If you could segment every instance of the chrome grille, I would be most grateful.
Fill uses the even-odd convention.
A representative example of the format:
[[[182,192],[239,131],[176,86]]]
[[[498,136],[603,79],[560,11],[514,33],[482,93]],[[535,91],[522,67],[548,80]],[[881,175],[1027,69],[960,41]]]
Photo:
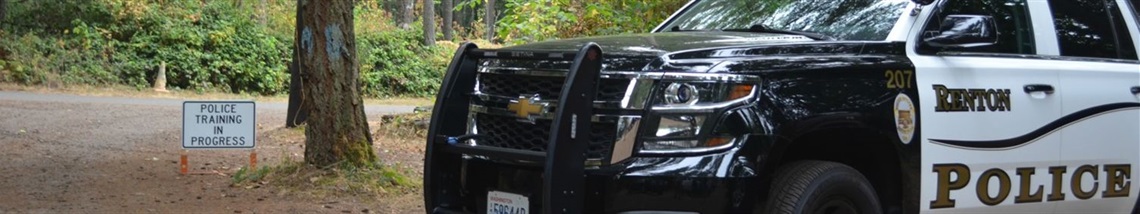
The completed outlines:
[[[522,95],[532,95],[537,94],[543,99],[556,101],[560,98],[564,77],[544,76],[536,76],[505,74],[490,73],[480,73],[477,78],[479,83],[477,90],[485,94],[497,95],[509,97],[516,97]],[[596,100],[601,101],[620,101],[623,97],[630,83],[630,79],[600,79]]]
[[[520,122],[514,117],[492,115],[478,112],[475,117],[476,121],[476,129],[478,133],[487,137],[477,142],[481,145],[541,152],[545,152],[550,135],[552,121],[543,119],[537,120],[532,124]],[[612,151],[613,143],[616,139],[617,131],[616,122],[593,122],[591,125],[589,145],[587,151],[587,159],[602,160],[609,157]]]
[[[569,66],[550,61],[543,61],[530,67],[512,63],[510,67],[501,67],[499,62],[482,65],[476,77],[475,98],[472,102],[469,127],[469,133],[475,133],[484,136],[470,142],[477,145],[542,152],[546,151],[554,116],[563,86]],[[603,118],[598,115],[594,115],[591,123],[590,138],[586,156],[588,166],[597,166],[610,162],[613,156],[615,143],[633,137],[617,134],[623,130],[629,131],[629,127],[622,128],[621,115],[608,115]],[[599,80],[594,106],[598,109],[614,110],[623,108],[621,103],[626,97],[627,91],[635,80],[636,74],[615,75],[603,73]],[[520,122],[520,118],[508,109],[508,104],[521,96],[531,96],[536,94],[539,100],[550,104],[544,113],[533,117],[533,122]]]

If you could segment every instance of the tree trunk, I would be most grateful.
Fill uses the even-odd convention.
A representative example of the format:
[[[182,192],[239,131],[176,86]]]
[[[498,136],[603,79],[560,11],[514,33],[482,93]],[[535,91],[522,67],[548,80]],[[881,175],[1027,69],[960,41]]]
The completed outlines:
[[[422,23],[423,27],[424,35],[424,45],[429,46],[434,46],[436,38],[435,35],[436,34],[435,27],[435,17],[434,0],[424,0],[423,7]]]
[[[7,8],[8,1],[6,0],[0,0],[0,26],[1,26],[6,22]]]
[[[402,5],[400,22],[399,27],[403,29],[410,29],[411,24],[414,20],[414,6],[415,0],[402,0]]]
[[[307,1],[302,7],[301,35],[299,39],[301,48],[301,60],[300,67],[303,74],[302,81],[307,91],[304,95],[311,105],[306,131],[305,162],[318,166],[330,166],[336,163],[365,166],[373,163],[376,159],[363,106],[354,31],[353,0],[324,0],[320,1]]]
[[[461,27],[461,31],[456,33],[462,38],[469,36],[479,36],[477,35],[470,35],[471,31],[475,28],[475,23],[473,23],[477,15],[472,14],[475,8],[469,7],[461,7],[459,11],[455,14],[459,14],[456,17],[457,24]],[[462,3],[462,0],[456,0],[456,2]]]
[[[259,0],[258,8],[257,9],[258,18],[258,22],[262,27],[267,26],[268,22],[268,4],[267,0]]]
[[[453,34],[453,30],[454,8],[453,0],[441,0],[442,17],[443,21],[441,28],[444,40],[448,41],[452,41],[454,38]]]
[[[495,31],[495,24],[497,21],[496,5],[495,0],[486,0],[485,3],[485,39],[493,43],[496,32]]]
[[[290,128],[294,128],[303,124],[308,119],[309,107],[312,104],[306,104],[304,94],[305,90],[301,77],[303,74],[300,70],[300,39],[295,39],[293,46],[292,60],[289,67],[290,76],[289,97],[287,108],[286,127]],[[302,16],[300,0],[297,0],[295,19],[295,26],[301,26]],[[294,37],[301,38],[301,28],[296,28]]]

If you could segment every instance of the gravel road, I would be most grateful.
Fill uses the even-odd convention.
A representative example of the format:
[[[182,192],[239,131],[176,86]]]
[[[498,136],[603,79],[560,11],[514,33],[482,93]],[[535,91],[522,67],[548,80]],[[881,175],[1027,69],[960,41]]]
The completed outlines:
[[[137,213],[141,212],[250,213],[302,213],[325,212],[348,213],[398,213],[407,211],[382,202],[355,198],[316,198],[295,196],[270,188],[250,189],[230,186],[230,177],[225,174],[247,164],[249,150],[199,150],[190,152],[191,170],[223,173],[183,176],[178,173],[178,159],[180,154],[181,106],[183,100],[83,96],[0,91],[0,204],[0,213]],[[260,162],[269,163],[300,150],[300,142],[286,141],[263,136],[283,129],[286,107],[285,103],[257,103],[258,149]],[[414,107],[370,105],[365,108],[370,121],[377,121],[384,114],[411,112]],[[413,155],[403,159],[416,159]]]

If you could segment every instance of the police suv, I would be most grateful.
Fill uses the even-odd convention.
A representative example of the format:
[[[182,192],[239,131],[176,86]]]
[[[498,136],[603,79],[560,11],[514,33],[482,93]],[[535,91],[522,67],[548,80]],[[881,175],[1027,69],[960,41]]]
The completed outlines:
[[[1068,213],[1140,213],[1136,166],[1140,164],[1140,73],[1137,0],[693,0],[650,33],[557,40],[490,50],[467,44],[458,49],[438,95],[429,132],[425,174],[425,203],[428,213]]]

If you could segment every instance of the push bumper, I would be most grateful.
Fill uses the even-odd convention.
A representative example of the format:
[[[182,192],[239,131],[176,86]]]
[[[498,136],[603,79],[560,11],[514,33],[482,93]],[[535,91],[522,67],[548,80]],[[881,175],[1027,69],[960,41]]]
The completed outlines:
[[[584,213],[752,213],[758,203],[758,192],[762,191],[752,166],[732,150],[724,153],[689,157],[636,157],[619,164],[585,171],[585,188]],[[541,200],[534,200],[542,195],[542,168],[532,167],[475,158],[463,159],[460,197],[463,204],[446,208],[435,209],[434,213],[484,213],[487,209],[487,195],[489,191],[499,191],[523,195],[532,198],[530,210],[543,210]]]
[[[528,197],[529,213],[619,213],[660,212],[734,213],[754,210],[756,194],[760,191],[755,171],[746,157],[755,155],[738,155],[741,147],[717,153],[680,157],[634,157],[612,165],[589,168],[584,166],[589,137],[580,137],[577,130],[591,130],[589,120],[593,115],[593,108],[601,67],[601,49],[595,44],[587,44],[576,52],[509,51],[482,50],[471,44],[464,44],[459,49],[449,68],[436,100],[425,155],[424,191],[426,210],[430,213],[482,213],[487,211],[488,192],[495,191]],[[535,151],[466,144],[466,140],[481,137],[467,133],[467,124],[445,120],[468,117],[477,66],[481,59],[536,60],[566,60],[572,63],[559,99],[545,151]]]

